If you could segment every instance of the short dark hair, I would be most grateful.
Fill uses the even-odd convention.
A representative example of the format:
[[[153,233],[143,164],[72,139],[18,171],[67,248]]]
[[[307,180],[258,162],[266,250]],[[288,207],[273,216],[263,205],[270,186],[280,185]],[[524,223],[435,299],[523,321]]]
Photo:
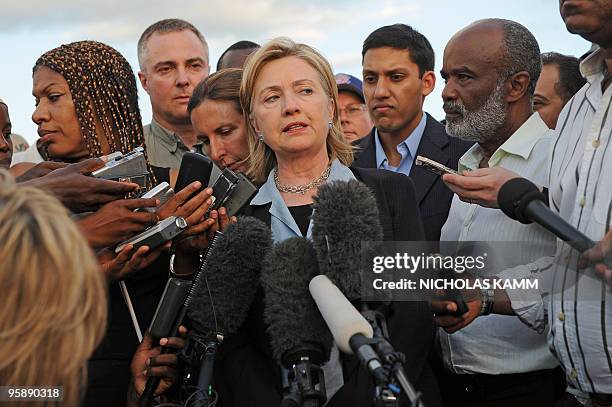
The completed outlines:
[[[196,86],[190,98],[187,109],[190,114],[196,108],[205,100],[218,100],[230,102],[238,113],[243,114],[239,94],[243,70],[238,68],[227,68],[216,72],[203,80]]]
[[[208,61],[208,45],[204,37],[198,29],[192,24],[184,20],[175,18],[173,18],[160,20],[147,27],[139,39],[137,47],[137,53],[141,71],[143,68],[143,62],[146,45],[150,37],[155,33],[166,33],[183,31],[188,30],[194,33],[202,43],[206,52],[206,58]]]
[[[577,91],[583,87],[586,82],[579,70],[580,60],[576,57],[553,52],[541,53],[542,65],[553,65],[557,66],[559,79],[555,85],[555,89],[560,98],[565,102],[572,98]]]
[[[221,63],[224,56],[230,51],[234,50],[257,49],[261,47],[260,45],[254,42],[247,40],[242,40],[233,44],[224,51],[219,58],[217,64],[216,69],[217,71],[221,69]]]
[[[435,66],[435,58],[433,49],[430,43],[425,36],[410,26],[405,24],[394,24],[379,28],[368,35],[363,44],[362,51],[362,61],[367,51],[371,49],[386,47],[409,51],[411,61],[417,65],[421,76],[427,71],[433,71]]]

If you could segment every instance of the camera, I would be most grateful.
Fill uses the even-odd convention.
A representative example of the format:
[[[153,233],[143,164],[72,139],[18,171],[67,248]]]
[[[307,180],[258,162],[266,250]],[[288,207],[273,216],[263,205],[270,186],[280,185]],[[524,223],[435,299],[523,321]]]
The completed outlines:
[[[184,218],[180,217],[171,216],[159,222],[155,225],[147,229],[141,233],[119,244],[115,249],[115,253],[119,253],[126,245],[131,244],[135,250],[142,246],[149,246],[150,250],[152,250],[173,239],[186,229],[188,225]]]
[[[152,198],[159,199],[160,203],[157,207],[139,208],[135,210],[136,212],[141,211],[145,211],[153,213],[168,200],[174,197],[174,191],[167,182],[162,182],[160,184],[143,194],[140,198]]]
[[[92,172],[92,176],[103,179],[132,182],[137,184],[142,188],[146,188],[149,175],[143,147],[138,147],[131,152],[124,155],[120,152],[115,152],[107,156],[108,160],[104,167]]]
[[[235,173],[226,167],[221,173],[213,186],[214,203],[209,210],[216,210],[222,206],[226,208],[228,216],[233,216],[240,211],[243,206],[250,201],[257,191],[257,189],[246,176],[240,173]]]

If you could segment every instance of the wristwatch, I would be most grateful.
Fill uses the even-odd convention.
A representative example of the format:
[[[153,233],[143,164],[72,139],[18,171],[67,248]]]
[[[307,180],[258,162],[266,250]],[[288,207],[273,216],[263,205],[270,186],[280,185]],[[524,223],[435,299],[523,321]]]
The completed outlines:
[[[480,292],[481,298],[481,302],[480,315],[490,315],[494,302],[495,298],[494,289],[481,289]]]

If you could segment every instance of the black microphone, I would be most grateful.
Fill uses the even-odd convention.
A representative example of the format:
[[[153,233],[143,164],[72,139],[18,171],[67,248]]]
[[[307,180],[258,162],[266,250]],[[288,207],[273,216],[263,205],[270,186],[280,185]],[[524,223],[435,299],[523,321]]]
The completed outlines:
[[[350,300],[360,299],[361,295],[361,281],[360,274],[362,241],[370,241],[375,242],[384,240],[380,221],[377,202],[373,194],[367,186],[360,182],[352,180],[350,181],[336,181],[320,186],[314,200],[312,236],[314,246],[318,256],[320,272],[330,278]]]
[[[188,339],[198,345],[203,358],[198,379],[197,392],[193,399],[192,406],[203,406],[208,404],[208,392],[212,379],[214,360],[218,345],[227,337],[235,333],[243,324],[256,293],[263,259],[272,246],[271,230],[262,222],[252,217],[239,217],[237,223],[230,226],[216,244],[193,284],[190,294],[192,298],[187,310],[190,323]]]
[[[193,298],[193,282],[178,278],[170,278],[167,282],[165,289],[159,302],[154,316],[149,329],[149,333],[154,343],[156,343],[162,338],[176,335],[186,316],[187,310]],[[139,407],[147,407],[151,406],[154,400],[154,393],[161,380],[160,376],[153,376],[148,378],[144,389],[139,399],[138,404]],[[207,261],[214,247],[222,236],[222,232],[217,232],[210,243],[203,259],[202,267]],[[162,348],[161,353],[165,353],[170,352],[170,348]],[[194,282],[198,275],[201,270],[195,271]]]
[[[513,178],[503,184],[498,193],[497,199],[500,208],[507,216],[524,224],[528,224],[535,222],[542,226],[577,250],[581,253],[593,247],[596,244],[588,237],[567,222],[549,208],[546,203],[546,198],[543,193],[539,191],[538,187],[530,181],[524,178]]]
[[[322,406],[326,400],[325,381],[323,372],[320,366],[329,360],[333,342],[331,334],[309,292],[308,286],[311,279],[318,274],[318,268],[316,254],[310,241],[301,237],[294,237],[275,244],[265,260],[261,275],[261,280],[265,295],[264,316],[274,356],[281,365],[290,371],[281,407]]]
[[[314,200],[312,238],[319,260],[320,273],[327,276],[342,292],[351,301],[361,298],[362,283],[360,274],[362,254],[362,241],[378,242],[383,240],[383,233],[380,221],[377,201],[372,192],[366,185],[358,181],[336,181],[320,186]],[[452,315],[462,315],[469,310],[463,298],[458,292],[454,292],[447,296],[447,299],[456,303],[457,309]],[[380,313],[375,310],[363,309],[369,321],[377,323],[386,332],[385,323],[380,317]]]

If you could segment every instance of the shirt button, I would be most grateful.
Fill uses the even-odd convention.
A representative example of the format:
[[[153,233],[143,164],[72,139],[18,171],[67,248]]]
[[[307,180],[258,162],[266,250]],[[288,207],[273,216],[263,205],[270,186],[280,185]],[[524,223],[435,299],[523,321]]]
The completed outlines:
[[[592,143],[593,148],[598,148],[600,144],[600,142],[597,138],[596,140],[593,140]]]
[[[563,322],[565,320],[565,316],[563,312],[560,312],[558,315],[558,319]]]
[[[586,201],[584,197],[582,198],[581,198],[579,203],[580,207],[584,207],[586,203]]]
[[[574,369],[572,369],[570,373],[570,377],[573,379],[576,379],[578,375],[576,370]]]
[[[569,265],[571,257],[569,256],[571,255],[567,255],[564,257],[564,261],[566,265]]]

